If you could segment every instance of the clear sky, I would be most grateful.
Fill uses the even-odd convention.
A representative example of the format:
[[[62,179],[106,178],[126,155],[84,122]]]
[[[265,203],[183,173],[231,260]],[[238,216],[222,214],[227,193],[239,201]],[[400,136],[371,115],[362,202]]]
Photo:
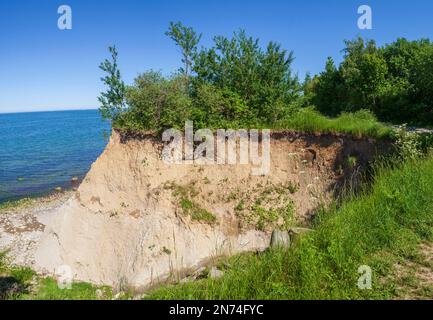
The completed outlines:
[[[64,0],[60,1],[44,0],[32,0],[6,1],[1,0],[0,8],[0,112],[98,108],[97,96],[103,88],[99,79],[101,75],[97,65],[107,56],[107,45],[114,44],[118,47],[120,67],[126,82],[130,83],[138,73],[150,69],[161,70],[168,75],[180,66],[180,56],[172,41],[164,35],[170,21],[180,21],[203,34],[202,45],[209,45],[214,35],[231,35],[233,31],[242,28],[265,43],[270,40],[275,40],[288,50],[293,50],[296,58],[292,68],[302,77],[308,72],[317,73],[322,70],[327,56],[332,56],[337,62],[341,60],[341,51],[344,39],[352,39],[358,35],[374,39],[380,44],[391,42],[398,37],[417,39],[424,37],[433,38],[433,1],[429,0],[279,0],[237,0],[125,0],[121,1],[105,0]],[[72,7],[73,30],[58,30],[57,25],[57,8],[64,3]],[[358,7],[364,4],[370,5],[373,12],[373,30],[361,30],[357,28]]]

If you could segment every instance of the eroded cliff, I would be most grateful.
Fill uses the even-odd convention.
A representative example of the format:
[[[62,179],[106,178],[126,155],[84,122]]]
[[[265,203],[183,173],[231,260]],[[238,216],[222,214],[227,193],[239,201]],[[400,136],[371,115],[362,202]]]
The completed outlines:
[[[317,207],[328,202],[339,187],[351,179],[377,155],[388,150],[388,144],[369,139],[330,135],[313,135],[290,132],[275,132],[270,135],[270,172],[266,175],[256,176],[251,174],[251,165],[214,165],[168,164],[161,160],[162,142],[147,135],[133,135],[113,131],[109,144],[103,153],[93,165],[74,196],[57,210],[56,215],[45,228],[44,234],[35,255],[35,267],[40,271],[51,274],[60,270],[70,270],[74,279],[115,286],[146,287],[167,279],[177,279],[192,270],[218,256],[265,249],[269,243],[271,230],[306,224]]]

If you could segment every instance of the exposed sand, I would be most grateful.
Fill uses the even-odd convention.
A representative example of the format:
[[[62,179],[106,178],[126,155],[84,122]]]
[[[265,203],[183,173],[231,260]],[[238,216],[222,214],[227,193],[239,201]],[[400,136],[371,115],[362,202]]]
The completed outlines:
[[[146,136],[126,136],[114,131],[105,151],[92,166],[75,195],[60,207],[47,225],[34,255],[36,271],[48,274],[57,273],[59,269],[68,271],[74,279],[117,287],[131,287],[138,288],[152,286],[161,281],[179,278],[213,259],[242,252],[263,250],[270,244],[270,236],[273,230],[288,228],[283,210],[290,204],[293,208],[293,224],[303,224],[320,204],[332,197],[336,187],[352,175],[355,168],[348,165],[348,156],[356,158],[356,167],[364,165],[385,149],[378,141],[343,136],[300,134],[292,132],[276,132],[272,134],[270,145],[270,173],[262,176],[251,175],[253,164],[218,165],[168,164],[161,160],[162,142],[157,138]],[[213,219],[195,219],[181,206],[186,198],[188,207],[196,206],[212,215]],[[289,185],[296,187],[291,192]]]
[[[45,226],[58,211],[58,210],[67,200],[73,196],[74,191],[68,191],[38,198],[30,199],[17,204],[16,206],[0,209],[0,251],[8,251],[8,255],[12,260],[12,262],[21,265],[32,267],[34,264],[34,256],[35,250],[45,229]]]

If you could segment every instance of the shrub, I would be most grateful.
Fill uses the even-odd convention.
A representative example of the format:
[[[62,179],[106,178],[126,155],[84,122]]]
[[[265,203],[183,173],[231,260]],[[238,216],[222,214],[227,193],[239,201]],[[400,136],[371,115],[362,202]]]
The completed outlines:
[[[167,79],[157,72],[150,71],[141,75],[136,78],[134,86],[129,87],[127,93],[127,100],[129,107],[128,112],[124,113],[117,121],[115,125],[119,127],[125,127],[130,129],[147,130],[159,130],[167,128],[179,128],[183,126],[185,121],[191,118],[191,100],[188,94],[183,77],[175,77]]]

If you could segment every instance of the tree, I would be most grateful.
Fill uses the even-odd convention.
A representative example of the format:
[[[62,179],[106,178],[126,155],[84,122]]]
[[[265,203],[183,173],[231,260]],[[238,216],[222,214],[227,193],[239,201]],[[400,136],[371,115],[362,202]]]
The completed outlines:
[[[191,101],[188,94],[184,89],[184,78],[179,76],[168,79],[164,78],[159,72],[149,71],[138,76],[135,80],[134,85],[128,91],[127,98],[130,106],[126,120],[130,128],[141,130],[160,130],[174,127],[177,128],[183,127],[186,120],[190,119],[191,105]]]
[[[175,22],[170,22],[169,30],[165,34],[171,38],[181,50],[182,56],[182,62],[185,66],[179,70],[188,80],[192,69],[192,64],[196,54],[197,50],[197,46],[201,38],[201,34],[199,35],[190,27],[185,27],[181,22],[173,23]]]
[[[310,89],[312,92],[312,103],[316,106],[318,110],[327,115],[333,116],[337,116],[342,110],[342,101],[340,100],[343,92],[342,81],[340,74],[335,65],[334,60],[330,57],[328,57],[325,67],[325,69],[315,80]]]
[[[204,83],[208,83],[226,92],[230,90],[238,96],[250,110],[249,114],[258,122],[272,124],[276,121],[288,115],[291,111],[291,105],[299,96],[301,89],[297,77],[292,76],[291,65],[294,59],[292,53],[282,49],[277,43],[269,42],[265,50],[260,46],[259,40],[246,35],[244,30],[235,33],[231,39],[221,36],[214,37],[214,46],[208,49],[203,49],[198,53],[194,62],[195,80],[195,85],[198,86]]]
[[[331,115],[336,115],[343,111],[354,111],[362,109],[370,109],[380,120],[400,123],[409,123],[417,125],[431,125],[433,121],[433,83],[431,75],[433,71],[433,44],[428,40],[409,41],[403,38],[398,39],[394,42],[378,48],[374,41],[367,41],[359,38],[352,41],[345,41],[344,60],[337,69],[329,60],[324,72],[320,74],[316,83],[313,87],[313,102],[321,112]]]
[[[125,98],[126,92],[126,87],[121,77],[117,61],[118,53],[115,46],[110,46],[109,51],[111,55],[111,60],[107,59],[102,63],[100,64],[99,68],[108,74],[100,80],[108,87],[107,91],[100,93],[98,99],[101,105],[99,109],[103,117],[103,118],[112,120],[115,122],[126,108]]]

